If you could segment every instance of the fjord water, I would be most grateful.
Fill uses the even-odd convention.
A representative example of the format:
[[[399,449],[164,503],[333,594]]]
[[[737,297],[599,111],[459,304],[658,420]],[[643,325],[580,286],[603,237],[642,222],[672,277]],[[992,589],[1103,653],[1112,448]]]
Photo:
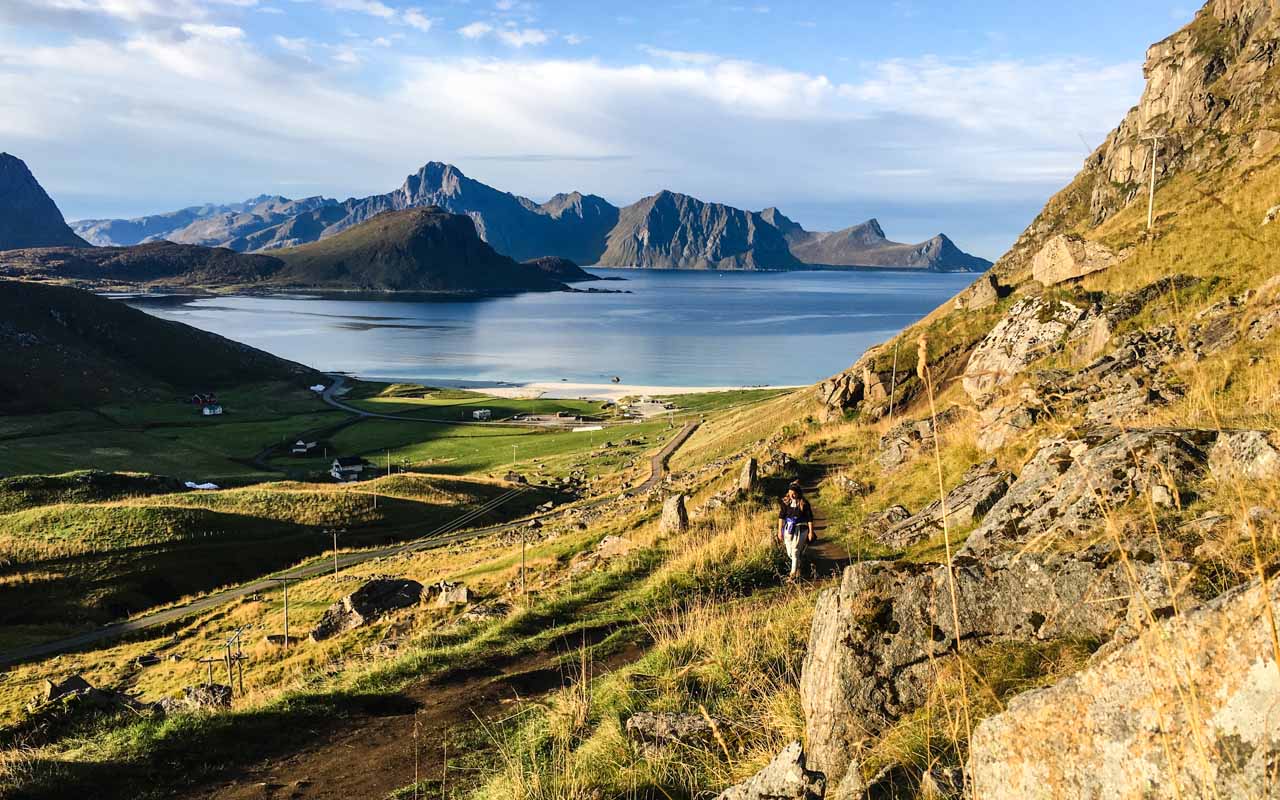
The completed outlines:
[[[426,382],[510,382],[561,381],[607,384],[614,375],[631,385],[706,387],[809,384],[846,368],[870,345],[881,341],[921,317],[975,279],[975,275],[884,271],[763,273],[592,269],[593,273],[627,280],[578,284],[579,288],[626,290],[631,293],[537,293],[467,300],[341,299],[295,296],[205,298],[173,305],[144,302],[137,306],[158,316],[195,326],[322,370],[349,372],[361,377]]]

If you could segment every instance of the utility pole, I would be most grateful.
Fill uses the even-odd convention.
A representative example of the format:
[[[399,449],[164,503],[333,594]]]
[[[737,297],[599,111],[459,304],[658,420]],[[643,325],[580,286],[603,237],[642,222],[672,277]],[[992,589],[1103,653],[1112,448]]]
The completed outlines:
[[[289,648],[290,641],[289,632],[289,614],[288,585],[292,578],[270,578],[274,581],[283,584],[283,603],[284,633],[283,646],[286,652]]]
[[[1156,181],[1156,170],[1159,142],[1164,136],[1160,135],[1145,137],[1145,140],[1151,142],[1151,161],[1148,216],[1147,229],[1149,235],[1153,227],[1154,215],[1154,197]]]

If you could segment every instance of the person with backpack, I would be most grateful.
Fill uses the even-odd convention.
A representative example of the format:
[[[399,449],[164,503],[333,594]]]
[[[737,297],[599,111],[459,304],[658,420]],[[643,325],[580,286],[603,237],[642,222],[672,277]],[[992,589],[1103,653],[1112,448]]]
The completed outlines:
[[[805,548],[815,540],[812,509],[801,488],[797,482],[793,482],[780,501],[779,519],[777,537],[779,543],[783,545],[791,562],[789,579],[793,580],[799,575]]]

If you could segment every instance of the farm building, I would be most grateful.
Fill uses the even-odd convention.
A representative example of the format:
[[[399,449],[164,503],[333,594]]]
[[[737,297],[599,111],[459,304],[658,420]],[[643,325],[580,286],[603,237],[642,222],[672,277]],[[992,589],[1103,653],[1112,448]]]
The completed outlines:
[[[211,416],[219,416],[223,414],[223,407],[217,403],[205,405],[201,408],[201,414],[206,417]]]
[[[492,419],[492,411],[489,409],[479,409],[472,412],[472,419],[480,421],[487,421]]]
[[[364,459],[357,456],[335,458],[332,464],[330,474],[337,480],[341,482],[349,482],[361,480],[364,470],[372,466]]]
[[[318,442],[314,441],[297,440],[291,449],[291,455],[302,457],[311,455],[318,446]]]

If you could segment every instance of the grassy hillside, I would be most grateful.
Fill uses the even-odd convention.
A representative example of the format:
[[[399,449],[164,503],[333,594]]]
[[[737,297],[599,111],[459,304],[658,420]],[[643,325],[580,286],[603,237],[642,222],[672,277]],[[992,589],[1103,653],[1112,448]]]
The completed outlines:
[[[277,285],[376,291],[472,292],[537,290],[546,292],[565,288],[563,284],[532,266],[523,266],[495,251],[479,237],[469,216],[449,214],[433,206],[380,214],[367,222],[315,243],[272,252],[286,265],[273,279]]]
[[[77,289],[5,280],[0,281],[0,413],[19,414],[153,400],[270,381],[286,381],[304,387],[318,377],[313,370],[206,332],[156,318],[122,304]]]

